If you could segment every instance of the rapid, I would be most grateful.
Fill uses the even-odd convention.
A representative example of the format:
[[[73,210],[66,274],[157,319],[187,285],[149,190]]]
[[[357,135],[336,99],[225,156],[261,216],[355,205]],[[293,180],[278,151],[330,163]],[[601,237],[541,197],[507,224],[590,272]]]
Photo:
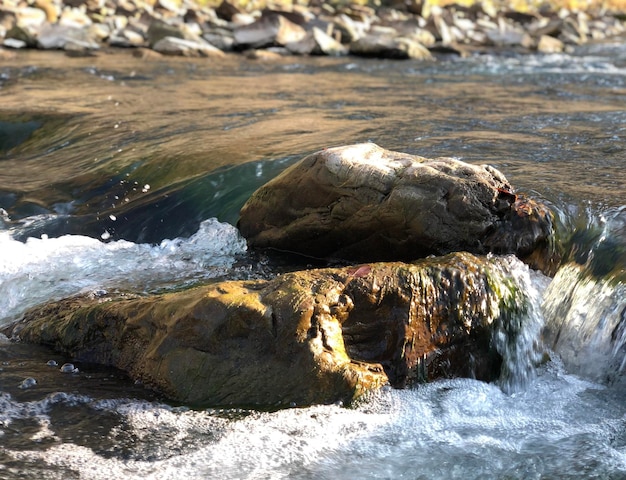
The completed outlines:
[[[517,189],[550,204],[581,268],[560,271],[553,280],[511,258],[511,269],[530,302],[513,345],[502,330],[497,345],[505,361],[506,375],[490,384],[471,379],[440,380],[404,390],[384,389],[351,405],[324,405],[275,411],[236,409],[195,409],[171,403],[114,370],[76,362],[74,373],[61,373],[60,366],[73,361],[41,347],[12,343],[0,336],[0,478],[85,479],[392,479],[463,479],[626,478],[626,202],[626,46],[610,44],[583,46],[568,54],[443,57],[434,62],[292,57],[267,63],[232,56],[222,60],[172,58],[144,61],[121,53],[74,59],[55,52],[27,52],[0,65],[0,326],[16,320],[28,307],[80,293],[97,296],[109,291],[149,294],[222,279],[266,278],[293,267],[248,250],[235,227],[239,210],[251,192],[308,153],[330,146],[371,141],[384,147],[427,157],[446,156],[499,168]],[[566,324],[558,339],[549,333]]]

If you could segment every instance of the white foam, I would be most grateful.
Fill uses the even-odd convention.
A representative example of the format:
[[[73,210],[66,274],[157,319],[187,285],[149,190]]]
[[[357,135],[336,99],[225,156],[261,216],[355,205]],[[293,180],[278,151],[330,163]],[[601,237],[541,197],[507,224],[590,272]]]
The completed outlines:
[[[409,390],[385,390],[355,408],[320,406],[267,413],[257,412],[232,419],[206,411],[183,410],[160,404],[127,400],[108,400],[89,403],[91,408],[114,411],[123,417],[119,427],[108,434],[118,442],[127,441],[133,451],[131,456],[100,455],[88,448],[69,443],[54,446],[47,450],[7,451],[10,456],[31,462],[40,461],[56,469],[71,469],[82,478],[113,479],[287,479],[415,478],[415,471],[424,479],[457,478],[574,478],[592,463],[599,476],[626,472],[625,439],[617,439],[626,425],[626,408],[619,393],[568,374],[556,360],[543,368],[537,380],[524,392],[508,396],[495,385],[467,379],[439,381]],[[54,437],[54,426],[41,421],[42,436]]]
[[[30,238],[24,243],[12,239],[8,232],[0,232],[0,325],[12,321],[28,308],[42,302],[61,298],[82,292],[113,288],[130,288],[141,291],[148,291],[213,277],[225,274],[235,261],[235,256],[246,251],[245,241],[233,226],[210,219],[201,223],[199,230],[192,237],[161,241],[160,245],[138,244],[122,240],[106,243],[86,236],[68,235],[57,238]]]

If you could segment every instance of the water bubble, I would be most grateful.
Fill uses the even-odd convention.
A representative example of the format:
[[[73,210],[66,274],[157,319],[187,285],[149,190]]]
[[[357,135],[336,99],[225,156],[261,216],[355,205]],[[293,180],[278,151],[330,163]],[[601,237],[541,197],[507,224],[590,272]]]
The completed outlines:
[[[109,214],[109,218],[113,221],[116,221],[117,219],[115,215],[111,214],[110,216]]]
[[[47,362],[47,366],[51,366],[54,367],[58,366],[58,363],[54,360],[50,360]]]
[[[32,387],[36,385],[37,381],[33,378],[32,377],[28,377],[22,381],[18,388],[23,389],[27,389]]]
[[[149,184],[145,184],[142,190],[143,193],[145,193],[151,188]]]
[[[100,235],[103,240],[107,240],[111,238],[111,236],[110,232],[106,231]]]
[[[63,373],[77,373],[80,371],[71,363],[66,363],[61,366],[60,371]]]

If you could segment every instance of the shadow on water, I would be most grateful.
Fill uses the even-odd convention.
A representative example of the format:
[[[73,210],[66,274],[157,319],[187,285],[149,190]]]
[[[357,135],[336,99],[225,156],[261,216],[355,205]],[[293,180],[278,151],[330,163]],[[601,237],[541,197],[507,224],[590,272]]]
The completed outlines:
[[[71,115],[31,112],[27,113],[8,111],[0,112],[0,161],[12,159],[14,154],[19,153],[26,154],[33,153],[38,156],[42,156],[42,151],[48,151],[54,147],[60,137],[67,135],[67,122]]]
[[[42,126],[42,122],[34,120],[16,121],[8,121],[0,119],[0,152],[5,154],[10,150],[26,141],[33,133]]]
[[[139,243],[158,243],[167,238],[186,237],[195,233],[203,220],[214,217],[221,221],[236,225],[241,207],[255,190],[302,157],[290,156],[275,160],[264,160],[220,168],[204,175],[168,186],[144,196],[142,200],[87,215],[56,214],[50,213],[16,221],[10,226],[14,239],[23,241],[30,237],[56,237],[67,234],[77,234],[114,240],[123,239]],[[77,203],[88,203],[118,196],[115,189],[124,177],[124,173],[83,194]]]
[[[123,239],[145,243],[157,243],[164,239],[191,235],[196,232],[201,221],[214,217],[221,221],[236,225],[239,217],[239,211],[252,192],[277,175],[294,162],[301,158],[297,156],[274,160],[265,160],[221,168],[172,188],[167,188],[156,192],[142,204],[136,205],[120,214],[116,213],[116,221],[95,222],[97,230],[105,230],[110,233],[112,239]]]

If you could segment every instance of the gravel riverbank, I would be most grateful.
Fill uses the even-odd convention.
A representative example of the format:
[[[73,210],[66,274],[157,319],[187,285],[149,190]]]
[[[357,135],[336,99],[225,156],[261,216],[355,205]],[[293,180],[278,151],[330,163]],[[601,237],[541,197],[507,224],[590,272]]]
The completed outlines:
[[[0,7],[0,58],[13,56],[15,50],[28,48],[64,50],[76,55],[90,55],[99,50],[113,48],[132,48],[137,56],[173,55],[219,57],[229,52],[240,52],[255,58],[269,58],[280,55],[353,55],[383,58],[408,58],[428,60],[441,53],[451,53],[463,56],[485,51],[498,51],[558,53],[582,44],[626,36],[625,16],[615,9],[597,8],[581,10],[547,7],[497,8],[491,3],[442,6],[408,0],[374,7],[356,3],[310,3],[249,4],[245,7],[225,0],[214,6],[204,5],[188,0],[5,0]]]

